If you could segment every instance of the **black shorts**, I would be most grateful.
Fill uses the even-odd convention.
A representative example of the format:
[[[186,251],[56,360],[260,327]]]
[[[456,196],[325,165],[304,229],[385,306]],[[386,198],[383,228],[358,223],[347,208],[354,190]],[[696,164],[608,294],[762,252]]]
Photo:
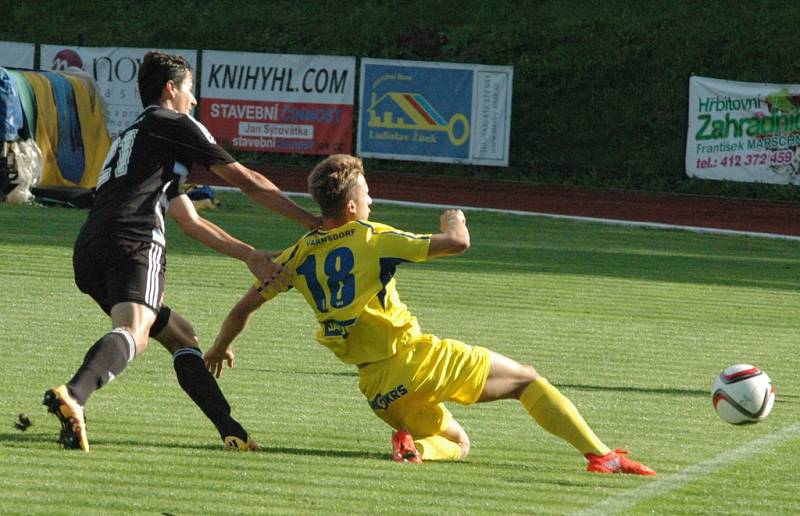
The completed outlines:
[[[145,305],[158,313],[163,298],[166,260],[164,247],[156,243],[123,239],[116,237],[96,237],[88,243],[74,250],[73,259],[74,278],[76,284],[81,291],[91,296],[108,315],[114,305],[123,302],[132,302]]]

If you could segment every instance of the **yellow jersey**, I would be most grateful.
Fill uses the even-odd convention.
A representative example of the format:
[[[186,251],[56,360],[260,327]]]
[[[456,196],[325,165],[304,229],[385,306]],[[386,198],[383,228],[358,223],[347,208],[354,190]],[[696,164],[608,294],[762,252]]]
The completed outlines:
[[[420,262],[426,260],[430,243],[430,235],[404,232],[384,224],[365,221],[353,221],[331,230],[314,230],[306,234],[293,246],[284,250],[275,260],[292,270],[294,274],[290,287],[300,292],[313,311],[319,324],[316,337],[319,343],[327,347],[344,363],[357,364],[376,362],[393,356],[403,344],[420,334],[418,323],[400,300],[396,289],[394,275],[398,264],[405,262]],[[267,300],[276,296],[280,291],[269,285],[260,290],[262,297]]]

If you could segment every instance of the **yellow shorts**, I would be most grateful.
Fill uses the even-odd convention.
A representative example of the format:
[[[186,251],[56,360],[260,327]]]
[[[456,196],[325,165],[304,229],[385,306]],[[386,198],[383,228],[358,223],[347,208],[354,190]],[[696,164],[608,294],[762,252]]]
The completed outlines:
[[[489,352],[486,348],[468,345],[456,340],[439,338],[433,335],[422,335],[410,341],[408,345],[386,360],[369,364],[359,370],[359,388],[369,402],[374,413],[395,429],[405,428],[417,439],[443,433],[452,420],[452,416],[442,402],[453,401],[467,405],[476,402],[483,391],[490,368]]]

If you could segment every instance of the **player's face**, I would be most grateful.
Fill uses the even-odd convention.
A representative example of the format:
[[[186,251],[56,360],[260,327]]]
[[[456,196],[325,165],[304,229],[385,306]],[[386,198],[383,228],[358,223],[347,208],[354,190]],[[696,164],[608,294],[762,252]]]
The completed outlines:
[[[369,195],[369,189],[363,174],[359,174],[357,181],[353,189],[351,201],[354,203],[355,209],[355,215],[357,220],[368,220],[370,212],[370,207],[372,203],[372,199]]]
[[[178,87],[176,91],[173,103],[174,109],[180,113],[189,114],[197,103],[193,93],[193,76],[191,71],[188,71],[184,79]]]

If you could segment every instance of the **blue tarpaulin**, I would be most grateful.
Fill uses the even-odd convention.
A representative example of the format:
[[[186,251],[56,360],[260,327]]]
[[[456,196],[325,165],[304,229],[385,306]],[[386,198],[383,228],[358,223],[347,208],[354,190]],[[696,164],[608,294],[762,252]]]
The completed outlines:
[[[19,135],[23,125],[23,113],[15,81],[11,77],[5,68],[0,67],[0,141],[15,141],[19,139]]]
[[[50,81],[58,119],[58,146],[56,152],[57,164],[64,178],[74,183],[79,183],[85,169],[85,161],[82,134],[73,86],[64,76],[53,72],[40,72]]]

